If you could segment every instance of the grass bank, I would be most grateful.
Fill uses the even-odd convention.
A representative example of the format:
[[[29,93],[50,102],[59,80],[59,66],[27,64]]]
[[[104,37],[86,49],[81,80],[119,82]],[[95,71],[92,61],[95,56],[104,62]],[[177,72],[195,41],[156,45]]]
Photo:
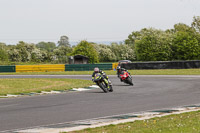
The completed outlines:
[[[166,116],[158,118],[153,118],[148,120],[144,120],[126,123],[122,124],[105,126],[92,129],[91,128],[79,131],[69,132],[72,133],[199,133],[200,131],[200,111],[194,111],[196,112],[182,113],[184,114]]]
[[[93,84],[92,81],[87,80],[73,79],[47,79],[41,78],[43,79],[37,78],[33,78],[27,79],[0,79],[0,95],[13,94],[17,94],[35,92],[47,91],[56,90],[66,90],[74,88],[85,87],[87,87]]]
[[[200,69],[156,69],[152,70],[129,70],[129,72],[133,75],[200,75]],[[0,75],[91,75],[93,71],[67,71],[65,72],[29,72],[13,73],[0,73]],[[110,71],[105,71],[107,75],[116,75],[116,71],[112,70],[108,70]]]

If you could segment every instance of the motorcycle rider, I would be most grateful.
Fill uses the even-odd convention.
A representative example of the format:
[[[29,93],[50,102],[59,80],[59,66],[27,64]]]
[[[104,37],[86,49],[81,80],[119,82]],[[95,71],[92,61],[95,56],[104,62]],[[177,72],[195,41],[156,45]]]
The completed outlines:
[[[121,71],[121,67],[119,66],[117,66],[117,73],[118,79],[120,77]]]
[[[118,79],[119,77],[122,82],[121,76],[120,78],[120,74],[124,71],[126,71],[130,76],[130,73],[128,72],[129,71],[124,68],[121,68],[121,66],[117,66],[117,73]]]
[[[103,75],[104,81],[107,87],[109,88],[109,83],[111,86],[111,82],[108,78],[108,77],[105,72],[104,72],[97,67],[96,68],[95,66],[94,71],[92,75],[92,81],[94,81],[94,77],[96,73],[101,73],[99,74]]]

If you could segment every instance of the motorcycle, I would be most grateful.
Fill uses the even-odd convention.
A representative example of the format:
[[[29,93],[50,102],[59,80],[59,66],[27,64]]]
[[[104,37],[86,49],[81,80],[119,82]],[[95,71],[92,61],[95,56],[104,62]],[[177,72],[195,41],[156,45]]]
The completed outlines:
[[[109,88],[107,86],[104,80],[108,80],[104,78],[103,75],[99,74],[101,73],[96,73],[98,74],[95,74],[93,82],[95,82],[105,93],[110,92],[114,91],[113,90],[112,85],[113,84],[109,83],[108,82]]]
[[[130,85],[133,85],[132,79],[131,75],[127,72],[126,71],[122,71],[120,75],[120,77],[121,81]]]

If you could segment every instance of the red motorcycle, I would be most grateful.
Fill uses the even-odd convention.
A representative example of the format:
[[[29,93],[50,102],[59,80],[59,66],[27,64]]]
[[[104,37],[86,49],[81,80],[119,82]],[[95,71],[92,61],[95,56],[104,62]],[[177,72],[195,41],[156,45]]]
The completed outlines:
[[[120,75],[121,81],[130,85],[133,85],[132,79],[131,75],[127,72],[126,71],[122,71]]]

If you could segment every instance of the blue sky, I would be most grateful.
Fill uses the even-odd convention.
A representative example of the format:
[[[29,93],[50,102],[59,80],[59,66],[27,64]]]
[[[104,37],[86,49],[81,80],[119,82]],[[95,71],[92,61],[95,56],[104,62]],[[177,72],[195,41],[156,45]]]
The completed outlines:
[[[136,31],[145,28],[153,27],[157,29],[165,30],[173,27],[174,24],[181,22],[190,25],[194,16],[200,16],[200,0],[0,0],[0,42],[4,42],[8,44],[14,44],[20,41],[31,42],[36,43],[42,41],[47,41],[57,42],[62,35],[67,35],[70,41],[78,41],[82,40],[95,41],[120,41],[125,40],[132,31]]]

